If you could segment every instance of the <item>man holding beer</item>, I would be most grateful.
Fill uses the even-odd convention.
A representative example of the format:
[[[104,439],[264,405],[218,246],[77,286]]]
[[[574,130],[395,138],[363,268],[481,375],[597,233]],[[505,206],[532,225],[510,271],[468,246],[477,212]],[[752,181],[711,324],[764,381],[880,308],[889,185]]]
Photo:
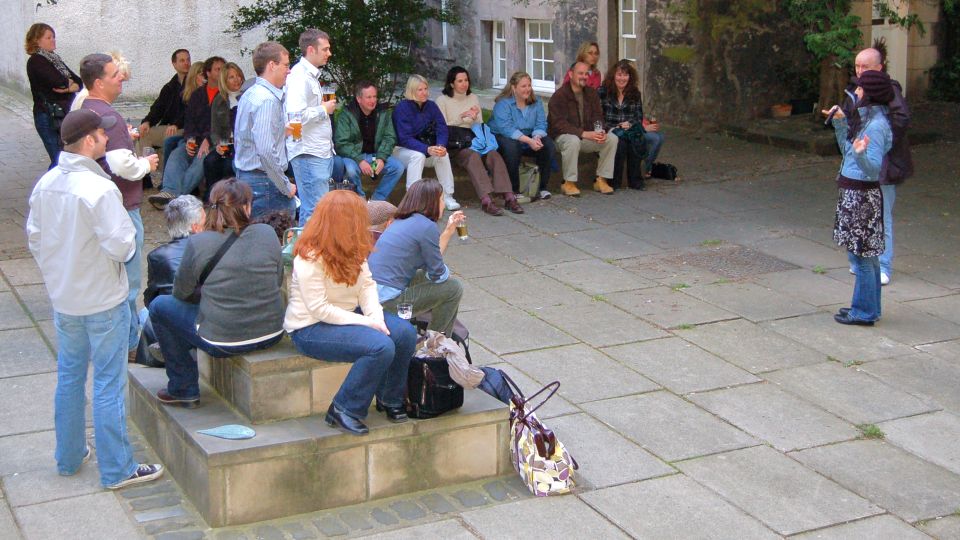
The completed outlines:
[[[304,57],[291,69],[287,82],[285,108],[293,134],[287,138],[287,152],[299,190],[301,201],[299,226],[304,226],[320,199],[328,190],[328,182],[332,175],[334,159],[333,131],[331,119],[336,106],[336,99],[331,90],[320,87],[320,67],[325,66],[331,55],[328,33],[316,29],[307,29],[300,35],[299,45]]]

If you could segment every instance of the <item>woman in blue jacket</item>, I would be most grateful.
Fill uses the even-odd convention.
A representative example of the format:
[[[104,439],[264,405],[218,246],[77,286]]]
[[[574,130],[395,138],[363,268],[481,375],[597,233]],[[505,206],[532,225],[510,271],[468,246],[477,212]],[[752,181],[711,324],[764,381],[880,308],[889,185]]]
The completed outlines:
[[[889,103],[894,95],[889,76],[884,72],[870,70],[860,74],[857,107],[849,120],[834,106],[833,126],[843,159],[837,179],[839,190],[833,239],[848,250],[848,259],[857,276],[850,308],[841,308],[834,318],[839,324],[872,326],[881,316],[881,291],[879,257],[884,252],[883,209],[882,195],[878,180],[882,162],[892,146],[892,133],[887,116]]]
[[[409,77],[404,94],[405,98],[396,105],[392,117],[397,137],[397,146],[392,154],[406,166],[406,189],[422,178],[422,171],[425,166],[432,166],[443,189],[443,198],[446,209],[452,211],[457,210],[461,207],[454,198],[454,180],[449,156],[447,152],[448,133],[446,123],[442,113],[436,104],[428,99],[429,89],[427,81],[424,77],[414,74]]]
[[[547,126],[546,115],[542,103],[533,92],[531,76],[524,72],[515,72],[502,92],[497,97],[492,116],[488,124],[491,130],[495,134],[501,155],[504,159],[513,190],[519,192],[519,169],[521,155],[534,156],[540,173],[539,188],[539,198],[545,199],[550,198],[550,193],[547,189],[555,147],[554,141],[546,135]]]

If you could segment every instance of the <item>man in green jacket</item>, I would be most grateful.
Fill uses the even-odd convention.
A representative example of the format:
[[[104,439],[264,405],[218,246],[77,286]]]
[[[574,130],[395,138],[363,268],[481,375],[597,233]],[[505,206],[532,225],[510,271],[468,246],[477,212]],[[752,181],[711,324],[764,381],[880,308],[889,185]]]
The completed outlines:
[[[387,200],[390,194],[404,171],[404,165],[391,155],[396,142],[396,135],[391,119],[391,112],[386,105],[378,103],[378,92],[375,85],[366,81],[362,81],[357,84],[354,101],[349,103],[340,113],[336,119],[334,137],[336,153],[344,160],[345,178],[355,185],[359,194],[364,195],[361,182],[361,174],[372,178],[378,184],[370,200]]]

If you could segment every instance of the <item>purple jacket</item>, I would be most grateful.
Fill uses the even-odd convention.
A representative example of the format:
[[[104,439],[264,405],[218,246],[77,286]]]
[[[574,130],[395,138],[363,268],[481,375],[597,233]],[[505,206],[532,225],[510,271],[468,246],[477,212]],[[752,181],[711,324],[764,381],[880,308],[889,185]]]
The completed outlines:
[[[433,101],[427,100],[421,108],[414,100],[404,99],[399,102],[394,109],[392,117],[397,137],[397,145],[426,154],[429,145],[417,139],[417,135],[427,131],[432,122],[436,136],[435,146],[446,146],[448,139],[448,133],[445,118],[437,105]]]

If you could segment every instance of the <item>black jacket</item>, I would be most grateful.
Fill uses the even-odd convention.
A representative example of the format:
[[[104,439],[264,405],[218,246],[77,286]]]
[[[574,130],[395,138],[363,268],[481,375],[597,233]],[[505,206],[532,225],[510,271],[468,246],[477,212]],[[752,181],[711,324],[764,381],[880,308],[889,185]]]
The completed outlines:
[[[183,128],[185,105],[182,99],[183,85],[179,80],[178,75],[174,75],[162,88],[159,95],[152,105],[146,117],[142,121],[149,123],[151,127],[159,125],[175,125],[179,128]]]
[[[144,292],[144,304],[147,308],[155,297],[162,295],[172,295],[175,275],[180,265],[186,244],[187,236],[173,240],[156,248],[148,254],[147,274],[148,278],[146,288]]]
[[[892,147],[883,160],[879,176],[879,183],[885,185],[901,183],[913,174],[913,168],[912,157],[907,132],[910,126],[911,120],[910,110],[902,94],[902,88],[899,82],[891,79],[894,92],[894,98],[888,105],[888,120],[890,124],[893,137]],[[847,97],[842,107],[843,112],[849,119],[856,105],[854,90],[858,87],[855,83],[851,83],[846,90]]]
[[[210,135],[211,123],[211,106],[207,94],[207,85],[203,85],[195,90],[191,95],[186,107],[184,125],[184,138],[196,137],[198,145]],[[215,140],[212,144],[216,144]]]
[[[52,102],[61,106],[65,113],[69,110],[76,93],[62,93],[54,92],[52,88],[66,88],[72,80],[82,88],[83,86],[80,77],[67,67],[70,75],[69,79],[64,77],[51,62],[41,55],[36,53],[29,56],[26,69],[34,103],[33,112],[48,112],[45,106],[44,101]]]

